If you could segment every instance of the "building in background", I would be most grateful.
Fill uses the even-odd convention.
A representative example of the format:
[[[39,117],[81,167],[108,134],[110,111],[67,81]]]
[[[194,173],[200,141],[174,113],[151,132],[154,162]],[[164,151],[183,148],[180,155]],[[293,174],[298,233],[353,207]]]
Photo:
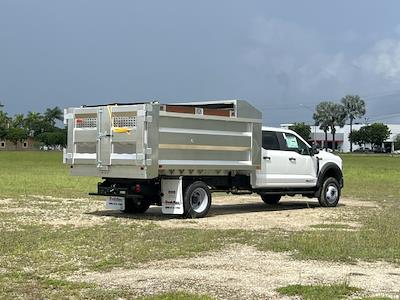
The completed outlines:
[[[342,128],[336,126],[335,142],[336,140],[336,150],[343,152],[349,152],[350,150],[349,133],[350,135],[350,125],[346,125]],[[385,141],[383,146],[386,152],[394,152],[394,144],[397,136],[400,135],[400,124],[386,124],[391,132],[389,139]],[[321,148],[324,147],[325,137],[325,133],[317,126],[311,126],[311,135],[309,141],[310,143],[315,141]],[[332,134],[328,131],[328,143],[327,147],[330,149],[333,149],[333,138]],[[368,124],[353,124],[353,130],[358,130],[362,127]],[[357,150],[359,149],[359,145],[353,143],[353,151]],[[281,124],[281,128],[287,128],[293,124]],[[369,149],[371,149],[371,145],[369,145]]]
[[[35,142],[32,137],[31,139],[29,136],[29,138],[21,142],[19,142],[16,144],[9,140],[6,140],[0,139],[0,151],[6,151],[23,150],[27,151],[36,149],[35,144]]]

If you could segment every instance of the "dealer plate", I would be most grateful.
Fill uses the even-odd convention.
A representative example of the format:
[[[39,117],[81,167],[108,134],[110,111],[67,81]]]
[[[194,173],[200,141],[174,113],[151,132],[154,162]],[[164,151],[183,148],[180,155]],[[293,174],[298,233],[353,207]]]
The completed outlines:
[[[124,197],[112,196],[108,196],[106,200],[106,208],[113,210],[124,210],[125,208],[125,199]]]

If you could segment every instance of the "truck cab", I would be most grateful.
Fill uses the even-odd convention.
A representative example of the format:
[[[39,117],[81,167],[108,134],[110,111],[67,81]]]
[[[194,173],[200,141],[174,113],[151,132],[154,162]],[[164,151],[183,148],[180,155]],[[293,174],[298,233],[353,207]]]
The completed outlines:
[[[279,128],[266,127],[262,127],[262,132],[261,169],[256,171],[256,183],[253,189],[259,193],[265,202],[270,204],[277,203],[282,195],[290,195],[301,194],[305,196],[311,197],[318,196],[321,206],[336,206],[340,197],[340,192],[343,185],[342,162],[340,157],[325,151],[320,151],[310,145],[301,137],[293,131]],[[320,191],[327,178],[330,181],[321,193]]]

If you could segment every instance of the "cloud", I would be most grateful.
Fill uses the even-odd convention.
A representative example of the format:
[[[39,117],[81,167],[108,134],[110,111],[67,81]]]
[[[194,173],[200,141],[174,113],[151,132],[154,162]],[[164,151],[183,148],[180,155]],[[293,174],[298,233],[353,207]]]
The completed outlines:
[[[349,75],[348,70],[353,68],[344,54],[340,52],[332,52],[327,50],[324,44],[324,37],[314,30],[289,21],[278,19],[267,19],[259,18],[254,21],[250,35],[250,43],[248,48],[243,56],[244,60],[248,65],[262,73],[268,80],[276,82],[281,89],[290,90],[310,94],[326,82],[339,81],[345,80]]]
[[[358,58],[354,60],[354,64],[364,71],[374,75],[380,76],[388,80],[400,82],[400,39],[383,39],[377,42],[376,42],[374,46],[365,53]]]
[[[400,35],[400,24],[398,24],[395,28],[395,32],[399,35]]]
[[[286,89],[285,97],[290,91],[298,97],[304,95],[327,94],[327,98],[332,98],[341,93],[369,93],[386,91],[397,87],[400,80],[400,39],[383,39],[376,41],[371,46],[359,49],[356,41],[341,48],[336,45],[337,37],[328,37],[314,29],[307,28],[293,22],[280,19],[267,19],[259,18],[254,21],[249,35],[251,41],[243,56],[245,63],[253,69],[257,70],[257,75],[262,74],[265,81],[269,81],[275,84],[274,88]],[[345,38],[352,31],[349,29],[341,33]],[[335,44],[336,48],[330,46]]]

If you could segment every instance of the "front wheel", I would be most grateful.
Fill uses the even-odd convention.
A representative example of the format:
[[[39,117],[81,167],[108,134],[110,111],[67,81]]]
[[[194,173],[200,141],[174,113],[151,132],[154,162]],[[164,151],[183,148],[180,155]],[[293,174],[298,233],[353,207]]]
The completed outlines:
[[[261,197],[264,202],[265,203],[271,205],[277,205],[281,198],[281,195],[271,194],[260,194]]]
[[[184,209],[186,217],[197,218],[201,218],[207,215],[211,205],[211,195],[210,191],[208,187],[205,183],[200,181],[195,182],[190,184],[186,189],[184,195]]]
[[[340,198],[341,191],[339,183],[335,178],[331,177],[327,178],[326,178],[321,188],[319,198],[318,198],[320,206],[325,207],[333,207],[337,206],[338,203]]]

